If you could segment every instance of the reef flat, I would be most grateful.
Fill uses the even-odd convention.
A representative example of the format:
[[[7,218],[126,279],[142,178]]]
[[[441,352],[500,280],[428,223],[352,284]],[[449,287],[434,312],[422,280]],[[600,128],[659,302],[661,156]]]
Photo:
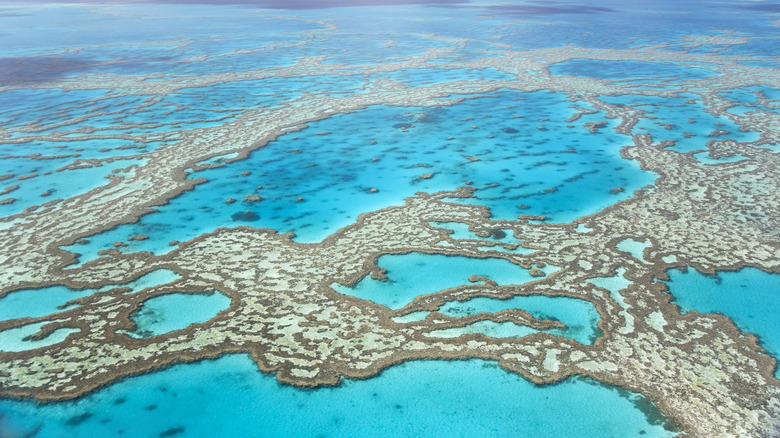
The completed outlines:
[[[777,154],[780,132],[778,103],[759,90],[748,111],[730,112],[740,102],[726,97],[734,89],[780,89],[780,72],[770,56],[700,51],[709,44],[725,50],[750,42],[751,36],[689,35],[671,42],[609,49],[570,45],[537,49],[521,48],[503,40],[415,34],[427,49],[380,62],[333,62],[327,55],[301,56],[289,65],[202,74],[91,73],[27,82],[0,82],[0,95],[22,91],[95,92],[106,94],[69,107],[67,121],[0,124],[3,151],[28,145],[120,140],[147,148],[113,150],[110,156],[68,156],[54,173],[115,165],[108,182],[83,193],[48,201],[0,219],[0,300],[16,291],[57,286],[97,292],[74,299],[54,314],[0,320],[0,332],[42,323],[31,339],[43,340],[60,329],[72,329],[64,341],[23,351],[0,351],[0,396],[43,401],[74,399],[129,376],[232,353],[248,353],[263,372],[275,373],[280,382],[301,387],[336,385],[343,379],[366,379],[404,361],[426,359],[486,359],[537,384],[555,383],[571,376],[585,376],[645,395],[679,427],[681,437],[777,436],[780,429],[780,382],[774,376],[777,360],[725,315],[680,312],[663,281],[669,268],[691,267],[705,274],[751,267],[780,274],[780,173]],[[574,110],[564,121],[592,137],[609,128],[623,142],[618,153],[658,178],[617,203],[569,223],[550,223],[531,208],[513,218],[492,217],[491,211],[473,200],[482,189],[467,182],[432,193],[417,192],[402,203],[361,212],[357,220],[316,243],[300,243],[293,234],[264,228],[262,219],[249,225],[221,227],[186,241],[172,242],[166,254],[124,251],[125,241],[99,252],[101,257],[82,264],[65,246],[154,214],[152,210],[209,182],[197,176],[204,169],[239,165],[251,153],[289,134],[302,134],[317,122],[379,105],[435,109],[494,94],[498,105],[519,104],[500,99],[506,90],[522,93],[553,92],[567,96]],[[381,256],[413,253],[505,260],[534,278],[520,284],[504,284],[476,275],[467,284],[422,295],[396,309],[335,291],[334,282],[350,288],[367,276],[381,281],[389,274],[377,265]],[[336,77],[326,90],[276,95],[274,104],[225,108],[221,116],[183,121],[106,122],[112,103],[101,109],[101,100],[143,97],[134,112],[188,89],[254,81]],[[566,325],[516,308],[454,316],[438,311],[449,304],[481,297],[505,300],[521,296],[567,297],[587,301],[597,309],[599,335],[588,345],[546,331]],[[134,337],[134,315],[149,300],[174,293],[201,294],[215,291],[229,297],[230,305],[209,320],[156,336]],[[653,75],[629,83],[611,78],[552,74],[554,66],[577,60],[652,63],[688,68],[706,68],[709,74],[681,76],[660,86]],[[673,126],[658,122],[658,132],[639,129],[639,123],[658,120],[645,106],[614,102],[629,95],[635,100],[687,98],[683,105],[701,107],[701,115],[733,124],[740,132],[726,131],[721,123],[705,126],[705,136],[677,132],[703,122],[676,119]],[[342,37],[339,20],[317,20],[289,15],[284,19],[316,28],[296,34],[296,47]],[[495,337],[477,333],[440,337],[441,330],[466,328],[488,321],[529,327],[535,332],[521,337]],[[391,74],[433,70],[445,78],[450,71],[501,72],[501,78],[459,78],[435,82],[394,80]],[[167,281],[141,289],[122,286],[162,269],[176,274]],[[13,183],[21,185],[34,174],[7,174],[3,203],[13,206]],[[456,239],[450,223],[464,224],[474,236]],[[675,143],[694,137],[700,147],[678,151]],[[291,46],[280,44],[255,49],[282,53]],[[206,57],[185,59],[192,66],[213,61]],[[460,166],[480,161],[464,152]],[[165,238],[163,234],[132,236],[134,240]],[[419,179],[436,179],[423,165]],[[588,116],[598,111],[608,120],[591,121]],[[623,187],[604,187],[604,192],[622,193]],[[324,142],[339,132],[319,132]],[[457,140],[441,131],[441,143]],[[263,202],[258,194],[243,203]],[[497,241],[509,234],[517,243]],[[752,140],[733,137],[751,132]]]

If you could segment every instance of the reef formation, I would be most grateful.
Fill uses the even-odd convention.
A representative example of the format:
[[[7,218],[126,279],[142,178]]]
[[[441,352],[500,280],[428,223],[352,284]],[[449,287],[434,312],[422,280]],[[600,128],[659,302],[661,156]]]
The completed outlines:
[[[125,138],[138,142],[167,141],[155,151],[108,158],[75,159],[70,168],[92,167],[132,158],[145,159],[113,173],[108,184],[68,199],[55,199],[0,220],[0,298],[18,290],[63,285],[73,289],[105,289],[70,303],[76,305],[47,316],[0,321],[0,331],[45,322],[34,338],[41,339],[61,328],[79,329],[60,343],[27,351],[0,353],[0,396],[49,401],[75,398],[127,376],[230,353],[249,352],[263,372],[277,373],[279,381],[298,386],[335,385],[342,378],[367,378],[405,360],[485,358],[542,385],[581,374],[644,394],[688,436],[777,436],[780,425],[780,383],[773,374],[777,364],[752,335],[741,332],[727,316],[679,311],[662,281],[668,268],[691,267],[705,273],[749,267],[780,273],[780,173],[773,147],[780,143],[780,114],[757,107],[742,115],[726,111],[733,104],[719,92],[758,84],[780,89],[778,69],[742,64],[751,58],[669,50],[663,46],[618,50],[569,47],[521,51],[498,41],[484,42],[496,56],[473,59],[451,59],[469,40],[421,35],[440,44],[420,55],[382,64],[342,65],[311,56],[290,66],[174,78],[93,74],[36,83],[34,88],[72,90],[111,89],[118,96],[161,96],[186,88],[249,80],[329,75],[362,77],[366,72],[417,69],[495,69],[513,77],[505,80],[461,80],[413,86],[386,79],[365,82],[360,93],[341,96],[307,93],[272,108],[247,109],[219,126],[133,135],[104,131],[102,126],[67,128],[103,113],[76,118],[45,134],[39,125],[0,131],[2,143],[69,142],[77,132],[81,140]],[[60,247],[137,219],[204,180],[186,178],[202,169],[238,162],[283,134],[304,129],[308,123],[378,104],[425,107],[447,106],[501,89],[566,93],[574,105],[584,102],[620,121],[617,132],[634,139],[621,150],[622,156],[659,175],[654,184],[637,191],[632,198],[572,223],[550,225],[539,217],[522,215],[516,220],[495,220],[487,208],[455,201],[473,196],[468,184],[448,192],[416,194],[403,204],[363,214],[353,223],[318,243],[296,243],[289,234],[245,226],[221,229],[181,243],[167,254],[123,253],[121,245],[82,265]],[[367,275],[380,279],[386,274],[376,265],[379,256],[411,252],[504,259],[533,272],[534,280],[520,285],[500,285],[477,278],[470,284],[422,296],[396,310],[333,291],[331,284],[353,285]],[[676,152],[671,141],[657,141],[633,128],[645,115],[643,109],[609,103],[602,97],[629,94],[675,98],[682,93],[697,95],[711,114],[728,118],[745,130],[761,134],[750,143],[721,139],[715,129],[704,150]],[[480,297],[503,299],[528,295],[562,296],[588,300],[598,309],[600,335],[591,346],[544,332],[556,322],[537,318],[518,308],[453,318],[437,312],[445,303]],[[573,59],[636,61],[711,66],[718,76],[683,81],[672,88],[644,88],[603,79],[551,75],[550,66]],[[135,329],[131,316],[148,299],[171,293],[196,293],[215,290],[231,297],[230,307],[206,322],[158,336],[136,339],[125,334]],[[522,338],[493,338],[479,333],[442,338],[435,331],[467,326],[480,321],[511,322],[540,330]],[[181,279],[132,293],[120,286],[161,268],[175,271]],[[438,222],[459,222],[483,238],[455,239]],[[622,274],[630,286],[613,292],[588,281]],[[507,252],[492,238],[510,232],[528,252]],[[705,150],[714,158],[740,155],[744,160],[704,165],[693,156]],[[648,243],[641,257],[616,248],[625,239]],[[312,31],[301,43],[337,31],[334,23],[320,22],[324,30]],[[431,312],[421,321],[402,322],[398,317],[421,311]],[[547,276],[538,269],[546,265],[560,268]],[[0,90],[25,89],[28,85],[11,83]],[[741,44],[734,37],[717,44]],[[591,133],[607,125],[590,124]],[[220,162],[203,162],[234,154]]]

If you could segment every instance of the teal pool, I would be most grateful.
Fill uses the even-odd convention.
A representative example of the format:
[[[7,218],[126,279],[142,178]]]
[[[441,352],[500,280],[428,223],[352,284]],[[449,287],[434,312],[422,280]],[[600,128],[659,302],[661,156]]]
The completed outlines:
[[[719,272],[715,275],[705,275],[690,267],[686,273],[678,269],[667,270],[670,280],[666,282],[675,304],[679,305],[682,311],[695,311],[705,313],[721,313],[731,318],[741,330],[757,335],[762,346],[775,358],[780,357],[780,308],[772,304],[780,297],[780,274],[768,273],[755,268],[746,267],[738,271],[730,272]],[[775,375],[780,379],[780,369],[775,369]]]
[[[520,284],[535,280],[526,269],[507,260],[499,258],[490,258],[478,259],[461,256],[452,256],[418,253],[413,253],[398,255],[385,255],[380,257],[377,264],[381,268],[387,270],[387,280],[376,280],[367,275],[351,287],[334,283],[330,286],[340,293],[372,301],[396,309],[403,307],[418,296],[428,294],[455,287],[470,284],[469,276],[483,276],[502,285]],[[556,266],[548,265],[541,269],[548,274],[558,271]]]

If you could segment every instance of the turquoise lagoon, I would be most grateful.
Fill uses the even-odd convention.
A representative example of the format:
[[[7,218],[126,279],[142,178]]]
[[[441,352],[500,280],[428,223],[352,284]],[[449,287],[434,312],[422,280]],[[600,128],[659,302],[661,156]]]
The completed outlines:
[[[69,335],[80,331],[79,329],[73,328],[61,328],[54,331],[42,339],[33,340],[27,338],[38,333],[43,326],[48,322],[38,322],[11,329],[0,331],[0,352],[17,352],[31,350],[56,344],[65,340]]]
[[[481,237],[469,229],[469,225],[464,223],[456,222],[429,222],[430,226],[452,231],[448,233],[449,237],[456,240],[475,240],[479,241],[479,249],[485,251],[495,251],[508,253],[525,254],[531,254],[537,250],[526,248],[519,244],[523,241],[513,236],[513,230],[507,229],[493,230],[488,237]]]
[[[18,177],[0,182],[0,191],[16,187],[4,195],[0,195],[0,199],[15,199],[12,203],[0,205],[0,214],[7,216],[19,213],[29,207],[43,204],[56,199],[64,199],[84,193],[110,183],[106,176],[112,174],[116,170],[122,169],[132,165],[140,165],[144,161],[136,159],[114,161],[98,167],[91,167],[79,169],[58,170],[58,167],[74,160],[38,160],[27,158],[18,158],[13,160],[7,160],[1,171],[5,174],[14,174]],[[34,175],[28,179],[17,178]]]
[[[754,86],[750,87],[743,87],[734,89],[721,95],[730,101],[740,103],[728,109],[729,112],[738,113],[742,114],[748,111],[758,110],[780,112],[780,91],[767,86]]]
[[[495,218],[514,219],[520,214],[541,214],[556,222],[568,222],[632,196],[633,191],[654,182],[655,174],[641,170],[636,162],[620,158],[620,148],[631,143],[631,138],[613,133],[617,122],[600,114],[585,115],[572,124],[565,120],[577,112],[563,94],[545,92],[525,93],[505,91],[486,97],[465,100],[452,106],[427,108],[376,106],[312,123],[303,131],[286,134],[250,154],[249,158],[224,167],[192,173],[192,178],[205,178],[209,181],[159,207],[159,212],[142,217],[140,221],[89,238],[89,244],[73,244],[64,249],[80,254],[80,263],[96,258],[98,250],[112,248],[115,241],[126,241],[125,252],[139,251],[166,252],[171,249],[167,242],[187,240],[222,226],[246,225],[296,233],[296,241],[315,242],[354,222],[361,213],[403,203],[404,198],[419,192],[437,192],[469,185],[475,188],[475,199],[451,201],[487,205]],[[591,134],[585,124],[604,120],[607,126]],[[127,238],[140,233],[151,237],[147,240],[126,242]],[[263,201],[252,203],[242,201],[247,195],[259,195]],[[619,194],[610,190],[618,187],[625,189]],[[228,205],[228,197],[237,201]]]
[[[633,129],[634,133],[646,133],[652,136],[654,143],[659,143],[664,140],[674,141],[674,145],[669,148],[681,152],[689,152],[697,150],[706,150],[708,142],[716,139],[721,140],[730,139],[743,142],[751,142],[759,139],[759,134],[751,131],[742,131],[736,123],[724,116],[715,116],[707,112],[699,97],[693,94],[680,93],[676,98],[627,94],[614,96],[600,96],[606,103],[630,105],[645,111],[647,115],[656,119],[640,118]],[[694,135],[686,137],[686,133]]]
[[[410,253],[401,255],[382,255],[377,262],[377,266],[387,271],[387,280],[377,280],[367,276],[351,287],[345,286],[335,283],[331,285],[337,292],[367,299],[394,309],[398,309],[409,303],[418,296],[437,292],[469,283],[469,279],[472,275],[483,276],[501,285],[521,284],[534,280],[527,270],[507,260],[500,258],[477,259],[460,256],[448,256],[436,254]],[[542,269],[547,275],[558,270],[557,266],[547,265]]]
[[[462,302],[448,302],[439,309],[440,313],[453,317],[472,315],[481,312],[498,312],[504,309],[518,308],[527,311],[535,318],[559,321],[566,325],[566,329],[550,329],[545,332],[555,335],[571,338],[583,344],[591,344],[602,334],[597,325],[600,317],[594,305],[588,301],[566,297],[553,297],[536,295],[515,297],[507,300],[501,300],[482,297],[472,299]],[[471,331],[498,337],[505,337],[524,336],[537,331],[529,328],[517,326],[511,323],[503,323],[509,336],[497,336],[481,330]]]
[[[63,286],[54,286],[38,289],[25,289],[14,291],[0,299],[0,321],[24,318],[33,318],[47,315],[76,306],[77,304],[68,305],[68,302],[97,293],[117,288],[129,288],[128,293],[138,292],[143,289],[173,282],[181,277],[173,271],[165,269],[160,269],[151,272],[127,284],[105,286],[99,289],[86,289],[76,290]]]
[[[738,271],[720,272],[715,275],[705,275],[690,267],[686,273],[676,268],[667,272],[670,278],[667,283],[670,293],[674,298],[674,303],[679,305],[683,311],[695,311],[705,313],[721,313],[732,319],[741,330],[757,335],[762,346],[774,357],[780,356],[780,308],[774,304],[780,295],[780,274],[765,272],[755,268],[746,267]],[[775,369],[775,376],[780,378],[780,369]]]
[[[215,291],[208,293],[171,293],[158,296],[145,301],[137,311],[132,314],[131,318],[136,325],[136,330],[126,333],[130,336],[146,338],[159,335],[186,328],[192,324],[203,323],[213,318],[221,311],[228,308],[231,302],[230,298],[219,292]]]
[[[418,253],[410,253],[401,255],[383,255],[376,261],[379,268],[386,270],[387,280],[377,280],[367,276],[352,286],[346,286],[336,283],[330,285],[337,292],[372,301],[398,310],[419,296],[469,284],[471,275],[481,276],[502,286],[522,284],[538,279],[531,276],[527,270],[504,259],[498,258],[475,259],[461,256],[449,256]],[[572,338],[583,344],[591,344],[597,336],[599,315],[594,306],[587,301],[565,297],[531,296],[521,296],[506,300],[476,298],[463,302],[447,302],[438,311],[444,314],[455,317],[471,315],[481,312],[493,313],[506,309],[520,308],[527,311],[536,318],[557,320],[567,325],[566,329],[550,329],[549,333]],[[435,336],[455,337],[467,333],[480,333],[494,337],[522,337],[538,331],[509,322],[499,323],[488,321],[482,321],[465,327],[431,332]],[[428,312],[416,312],[394,319],[398,322],[409,322],[424,319]],[[557,271],[559,267],[548,265],[540,270],[549,275]]]
[[[366,380],[344,380],[339,387],[305,390],[281,385],[271,376],[261,374],[248,355],[231,355],[187,365],[180,365],[152,374],[129,378],[77,401],[45,405],[9,400],[0,401],[0,411],[5,414],[0,430],[20,436],[37,431],[36,438],[70,438],[104,436],[142,437],[210,437],[221,436],[274,437],[363,437],[369,432],[378,436],[428,436],[432,437],[473,436],[515,437],[520,436],[624,438],[631,436],[674,437],[673,428],[649,400],[631,392],[580,378],[572,378],[551,386],[537,386],[486,361],[425,361],[409,362],[389,368],[378,377]]]

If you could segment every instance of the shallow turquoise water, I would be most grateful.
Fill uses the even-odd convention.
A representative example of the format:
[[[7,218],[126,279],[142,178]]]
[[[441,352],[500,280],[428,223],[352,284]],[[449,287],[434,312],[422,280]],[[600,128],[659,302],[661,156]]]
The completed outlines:
[[[448,229],[453,232],[448,234],[452,239],[459,240],[484,240],[503,243],[502,244],[518,244],[523,240],[514,237],[512,229],[500,229],[486,237],[479,237],[476,232],[471,231],[468,224],[459,222],[429,222],[429,225],[438,228]]]
[[[124,252],[145,250],[163,254],[171,249],[167,242],[187,240],[222,226],[248,225],[296,233],[296,241],[318,241],[352,222],[362,213],[402,203],[405,198],[419,191],[432,192],[455,189],[472,180],[476,199],[452,201],[486,204],[496,218],[513,219],[519,214],[537,214],[550,217],[551,221],[568,222],[632,196],[633,191],[654,181],[656,175],[641,170],[636,162],[620,158],[620,147],[631,143],[630,137],[614,134],[615,121],[596,114],[582,117],[569,129],[566,119],[577,112],[562,94],[543,92],[530,93],[502,92],[490,97],[467,100],[452,107],[428,108],[378,106],[312,123],[304,131],[288,134],[253,152],[247,160],[193,174],[192,178],[206,178],[210,181],[176,198],[141,220],[92,237],[88,245],[71,245],[65,249],[81,254],[80,262],[95,258],[98,250],[113,247],[113,243],[137,234],[149,235],[149,240],[130,242]],[[583,124],[603,120],[609,125],[592,135]],[[247,195],[261,196],[261,203],[242,202]],[[621,194],[610,192],[615,187],[625,188]],[[237,201],[232,204],[225,202],[229,197]]]
[[[314,76],[302,78],[270,78],[263,80],[231,82],[204,87],[185,88],[165,96],[130,96],[112,97],[109,90],[82,90],[64,93],[60,90],[33,89],[15,90],[0,93],[0,127],[27,129],[31,132],[14,132],[10,137],[14,139],[57,132],[67,137],[67,141],[52,141],[34,140],[23,143],[0,143],[0,175],[13,174],[12,178],[0,181],[0,191],[7,187],[18,186],[16,190],[0,196],[0,200],[14,197],[14,203],[0,204],[0,215],[6,216],[22,212],[25,208],[59,198],[71,197],[107,183],[104,177],[116,169],[135,164],[142,165],[144,160],[120,160],[97,167],[60,171],[62,167],[78,160],[105,159],[149,152],[174,142],[175,137],[163,142],[160,135],[178,131],[218,126],[235,118],[239,111],[251,108],[265,108],[278,106],[280,102],[300,97],[302,90],[312,93],[365,92],[359,87],[365,84],[363,76]],[[117,138],[91,139],[76,129],[99,127],[93,134],[118,136]],[[28,155],[33,153],[57,158],[37,159]],[[38,174],[35,178],[19,180],[19,176]],[[74,122],[74,118],[88,116],[84,121]],[[140,135],[152,136],[145,140]]]
[[[566,297],[552,297],[537,295],[516,297],[506,300],[501,300],[486,298],[476,298],[463,302],[450,302],[440,307],[439,312],[453,317],[472,315],[481,312],[495,313],[505,309],[517,308],[527,311],[536,318],[557,320],[567,325],[567,329],[552,329],[545,332],[574,339],[583,344],[592,344],[600,334],[597,325],[600,317],[594,305],[588,301]]]
[[[49,346],[61,342],[66,339],[69,335],[80,331],[80,329],[74,328],[60,328],[54,331],[44,338],[37,340],[31,340],[26,338],[39,332],[42,327],[49,322],[45,321],[26,325],[19,327],[0,331],[0,352],[17,352],[31,350],[37,348]]]
[[[628,252],[631,256],[644,263],[648,263],[644,257],[644,254],[646,249],[652,246],[650,240],[640,241],[628,238],[621,241],[615,246],[619,251]]]
[[[5,427],[25,431],[40,427],[37,438],[70,438],[103,436],[158,437],[165,433],[178,437],[253,436],[286,437],[362,437],[369,433],[376,436],[472,437],[477,436],[512,437],[521,436],[619,438],[638,436],[667,437],[675,435],[662,427],[663,418],[647,399],[627,391],[601,385],[586,379],[571,378],[559,384],[541,387],[500,369],[493,363],[479,360],[410,362],[385,370],[380,377],[362,381],[346,380],[340,387],[304,390],[279,385],[273,377],[261,374],[247,355],[233,355],[188,365],[178,365],[164,371],[128,379],[74,402],[37,406],[31,403],[6,400],[0,402],[0,411],[6,415]]]
[[[0,191],[10,186],[18,186],[18,188],[0,197],[0,199],[13,198],[15,202],[8,204],[0,205],[0,215],[7,216],[22,212],[28,207],[35,205],[40,205],[55,199],[63,199],[85,193],[92,189],[109,184],[107,177],[113,170],[142,164],[144,160],[120,160],[97,167],[82,169],[56,171],[60,167],[74,160],[36,160],[24,158],[12,160],[8,159],[0,161],[0,174],[15,174],[18,178],[6,179],[0,183]],[[37,174],[35,177],[19,180],[18,177]],[[45,176],[44,172],[52,172]]]
[[[610,277],[597,277],[585,280],[599,287],[605,288],[614,294],[619,294],[620,291],[632,284],[632,281],[625,278],[626,269],[623,267],[619,267],[614,275]]]
[[[758,109],[766,111],[780,112],[780,91],[766,86],[754,86],[750,87],[740,87],[721,94],[726,99],[743,104],[728,109],[729,112],[741,114],[747,111]],[[759,103],[760,96],[766,99],[763,103]],[[743,105],[748,104],[748,106]]]
[[[633,129],[634,134],[646,133],[651,135],[655,144],[663,140],[674,140],[675,144],[670,149],[682,152],[707,149],[707,142],[714,139],[730,139],[747,142],[758,140],[760,134],[750,131],[741,131],[739,126],[726,117],[722,116],[716,117],[705,111],[698,96],[691,94],[680,94],[678,98],[665,98],[627,94],[615,96],[600,96],[607,103],[631,105],[646,111],[646,115],[654,117],[656,119],[640,118]],[[716,137],[709,136],[719,130],[729,131]],[[691,137],[684,137],[686,132],[695,135]],[[685,103],[691,99],[696,103]]]
[[[33,318],[48,315],[57,312],[59,306],[63,306],[69,301],[86,296],[90,295],[96,291],[93,289],[75,290],[62,286],[54,286],[49,288],[37,289],[29,289],[13,292],[0,299],[0,320],[7,320],[28,317]]]
[[[731,318],[742,330],[757,335],[763,347],[774,357],[780,357],[780,307],[774,305],[780,295],[780,274],[772,274],[753,268],[746,268],[733,272],[720,272],[716,275],[705,275],[690,267],[685,273],[677,269],[667,271],[671,281],[666,282],[675,304],[679,305],[683,311],[696,311],[704,313],[721,313]],[[780,378],[780,369],[776,369],[775,376]]]
[[[470,230],[468,224],[457,222],[428,222],[432,227],[450,230],[449,237],[456,240],[478,240],[483,241],[485,246],[480,246],[479,250],[524,254],[530,254],[536,251],[536,250],[523,247],[519,245],[522,240],[514,237],[513,230],[509,229],[494,230],[488,237],[481,237]]]
[[[446,289],[469,284],[468,278],[473,275],[485,276],[501,285],[522,284],[536,279],[529,274],[527,270],[504,259],[496,258],[475,259],[467,257],[417,253],[399,255],[384,255],[379,258],[377,264],[380,268],[387,270],[387,280],[376,280],[367,275],[352,287],[341,285],[335,282],[331,285],[337,292],[372,301],[396,309],[400,308],[409,303],[417,296],[436,292]],[[548,264],[543,270],[548,274],[560,269]]]
[[[213,292],[208,294],[192,294],[172,293],[155,297],[144,302],[140,308],[130,317],[136,325],[136,331],[127,334],[136,337],[149,337],[164,334],[176,330],[183,329],[192,324],[203,323],[214,317],[221,311],[228,308],[231,302],[230,298],[219,292]]]
[[[504,322],[498,322],[486,320],[481,320],[465,326],[439,329],[433,330],[423,335],[435,338],[456,338],[464,335],[479,334],[494,338],[518,338],[528,336],[539,331],[528,326],[506,321]]]
[[[27,317],[32,318],[48,315],[61,310],[60,306],[64,306],[68,302],[98,292],[115,288],[126,287],[130,288],[129,293],[136,292],[148,287],[169,283],[182,277],[170,270],[160,269],[151,272],[127,284],[105,286],[97,290],[93,289],[74,290],[63,286],[55,286],[38,289],[23,289],[12,292],[0,299],[0,321]]]
[[[726,157],[721,157],[716,159],[711,157],[708,152],[700,152],[693,155],[699,162],[710,165],[728,163],[740,161],[750,158],[737,154]]]

